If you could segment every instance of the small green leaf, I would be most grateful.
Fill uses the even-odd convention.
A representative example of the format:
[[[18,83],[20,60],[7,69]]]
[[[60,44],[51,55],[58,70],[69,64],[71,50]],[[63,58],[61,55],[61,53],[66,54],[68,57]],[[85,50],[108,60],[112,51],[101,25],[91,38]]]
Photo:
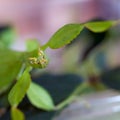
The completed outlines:
[[[31,83],[30,87],[27,93],[27,95],[31,103],[32,104],[38,108],[44,109],[45,110],[49,110],[47,111],[52,110],[54,109],[54,105],[52,99],[49,94],[45,89],[38,85],[32,82]]]
[[[2,43],[4,47],[5,48],[9,48],[12,44],[14,41],[16,37],[16,33],[14,29],[10,26],[8,26],[4,27],[2,30],[1,28],[0,35],[0,43]],[[1,46],[0,45],[0,47],[1,47]]]
[[[84,23],[85,27],[94,32],[103,32],[107,30],[111,27],[117,22],[114,21],[103,21],[99,22],[89,22],[85,24]]]
[[[15,106],[15,107],[21,102],[27,91],[29,87],[31,81],[30,74],[29,75],[28,70],[25,70],[23,74],[17,82],[13,87],[10,92],[8,96],[8,99],[11,105],[11,106]]]
[[[83,29],[85,27],[81,24],[68,24],[64,26],[57,31],[50,39],[47,44],[50,48],[55,49],[60,48],[68,44],[78,36]]]
[[[38,41],[36,40],[27,40],[26,43],[27,51],[33,51],[39,48],[40,46]]]
[[[13,107],[11,110],[11,116],[12,120],[25,120],[25,116],[24,116],[23,112],[18,109]]]

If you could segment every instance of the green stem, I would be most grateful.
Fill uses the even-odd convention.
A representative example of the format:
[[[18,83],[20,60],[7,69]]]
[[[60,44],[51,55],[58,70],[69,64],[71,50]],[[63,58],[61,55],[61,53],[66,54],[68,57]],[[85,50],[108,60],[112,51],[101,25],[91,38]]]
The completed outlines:
[[[19,74],[18,74],[16,79],[18,80],[20,78],[24,71],[26,66],[24,65],[26,64],[23,64],[20,70]]]
[[[25,69],[27,69],[29,73],[32,69],[32,67],[31,66],[27,66],[24,64],[23,64],[18,75],[17,76],[16,80],[17,78],[17,80],[20,79],[20,78],[22,75]]]
[[[82,94],[86,89],[87,87],[88,89],[88,84],[89,83],[85,82],[81,84],[73,91],[73,92],[70,96],[61,103],[56,106],[55,109],[55,110],[59,110],[63,108],[67,105],[71,103],[76,97],[78,94]]]
[[[47,43],[42,46],[41,45],[41,49],[44,51],[48,48],[48,44]]]

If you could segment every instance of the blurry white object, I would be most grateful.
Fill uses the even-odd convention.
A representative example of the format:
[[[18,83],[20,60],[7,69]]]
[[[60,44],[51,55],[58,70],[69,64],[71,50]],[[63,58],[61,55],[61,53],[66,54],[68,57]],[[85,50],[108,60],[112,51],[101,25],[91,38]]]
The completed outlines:
[[[54,118],[54,120],[119,120],[120,118],[120,97],[119,93],[118,93],[114,91],[108,90],[109,91],[105,91],[97,93],[86,95],[82,96],[82,97],[77,99],[71,104],[62,111],[59,115]]]

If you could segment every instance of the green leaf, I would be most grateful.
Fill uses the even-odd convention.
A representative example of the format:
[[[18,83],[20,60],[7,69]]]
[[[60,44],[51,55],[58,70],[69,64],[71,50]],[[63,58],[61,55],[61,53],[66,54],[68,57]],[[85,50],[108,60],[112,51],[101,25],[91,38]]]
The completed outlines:
[[[38,41],[36,40],[27,40],[26,43],[27,51],[33,51],[39,48],[40,46]]]
[[[15,106],[15,107],[21,102],[25,95],[30,85],[31,80],[30,75],[28,72],[28,70],[25,70],[23,74],[17,82],[13,87],[10,92],[8,96],[9,104],[10,102],[11,106]]]
[[[25,120],[25,116],[24,116],[23,112],[22,112],[18,109],[13,107],[11,110],[11,116],[12,120]]]
[[[81,24],[68,24],[64,26],[57,31],[50,39],[47,44],[50,48],[55,49],[60,48],[68,44],[78,36],[83,29],[85,27]]]
[[[8,48],[9,46],[10,48],[10,44],[11,46],[14,41],[16,37],[16,33],[15,30],[10,27],[7,28],[3,31],[0,33],[0,40],[3,42],[4,46]]]
[[[89,22],[85,24],[84,23],[85,27],[94,32],[103,32],[107,30],[115,24],[117,23],[114,21],[103,21],[101,22]]]
[[[19,72],[22,65],[22,56],[23,54],[19,52],[14,51],[6,49],[0,49],[0,59],[1,57],[0,62],[0,92],[4,91],[11,83],[12,85],[12,81],[15,79]]]
[[[32,105],[33,104],[35,107],[40,108],[45,110],[49,110],[47,111],[52,110],[54,109],[54,105],[52,99],[46,90],[40,86],[32,82],[31,83],[30,87],[27,93],[27,95]]]

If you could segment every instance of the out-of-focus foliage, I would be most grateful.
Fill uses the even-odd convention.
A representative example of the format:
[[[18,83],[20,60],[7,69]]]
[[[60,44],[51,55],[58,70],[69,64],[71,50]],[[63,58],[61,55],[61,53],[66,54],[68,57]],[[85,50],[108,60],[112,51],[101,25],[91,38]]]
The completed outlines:
[[[22,59],[23,54],[19,52],[10,50],[8,49],[0,49],[0,59],[1,57],[0,62],[0,92],[5,89],[7,89],[5,88],[12,84],[13,80],[15,80],[15,79],[17,75],[20,71],[22,65],[22,61],[23,57]]]
[[[31,80],[30,76],[28,72],[28,70],[26,70],[18,80],[17,82],[11,90],[8,97],[9,103],[12,105],[10,106],[17,107],[20,102],[21,102],[25,95],[27,90],[28,90],[28,89],[30,85]]]
[[[8,26],[4,26],[0,27],[0,48],[9,48],[11,46],[15,39],[16,35],[15,31],[12,27]]]
[[[108,30],[112,25],[116,24],[116,21],[106,21],[102,22],[90,22],[85,24],[85,27],[94,32],[102,32]]]
[[[27,46],[28,46],[26,51],[22,52],[15,51],[8,49],[4,48],[0,48],[0,59],[1,57],[0,64],[0,78],[1,76],[0,85],[0,92],[2,93],[6,91],[11,86],[12,88],[9,94],[9,101],[11,105],[12,109],[12,116],[13,120],[16,119],[16,115],[17,113],[19,117],[20,115],[21,120],[24,119],[23,114],[23,113],[16,108],[15,109],[12,107],[17,107],[27,92],[27,94],[28,98],[33,105],[38,108],[46,110],[53,110],[56,108],[53,103],[54,103],[52,99],[46,90],[32,82],[30,82],[31,80],[29,73],[32,68],[36,68],[36,66],[43,65],[45,62],[45,55],[44,51],[49,47],[53,49],[61,48],[62,47],[68,44],[77,38],[80,34],[83,29],[86,28],[94,32],[103,32],[113,26],[116,25],[116,21],[104,21],[102,22],[92,22],[81,24],[68,24],[59,29],[50,39],[45,45],[41,46],[35,41],[30,41]],[[87,77],[90,76],[90,81],[84,81],[87,82],[82,84],[82,91],[86,91],[87,88],[86,85],[89,86],[89,83],[93,85],[94,84],[94,80],[95,78],[91,76],[95,71],[96,70],[93,70],[91,65],[94,63],[92,62],[90,57],[90,65],[89,63],[88,65],[86,60],[81,67],[79,66],[75,66],[75,68],[76,72],[81,73],[85,73]],[[76,93],[76,90],[73,95],[66,100],[62,103],[61,107],[57,107],[60,108],[60,109],[70,102],[74,95],[76,95],[80,92],[78,88]],[[95,89],[103,89],[103,86],[95,83]],[[70,63],[71,65],[75,63],[79,59],[76,55],[75,59],[72,59],[72,63]],[[80,53],[78,52],[73,53],[72,50],[69,54],[70,58],[72,54]],[[15,85],[11,84],[16,80],[18,81]],[[31,57],[34,61],[30,61]],[[43,67],[39,67],[40,69],[45,68]],[[45,67],[48,67],[45,63]],[[28,71],[25,71],[27,67]],[[41,54],[41,50],[42,52],[44,54]],[[75,50],[78,51],[78,49]]]

